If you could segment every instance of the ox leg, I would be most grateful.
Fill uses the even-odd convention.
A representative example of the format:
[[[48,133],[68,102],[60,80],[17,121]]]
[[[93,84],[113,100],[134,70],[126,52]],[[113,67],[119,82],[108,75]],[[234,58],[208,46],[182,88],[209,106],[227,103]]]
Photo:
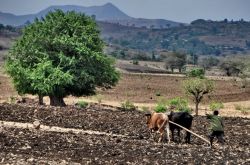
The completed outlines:
[[[162,142],[164,134],[163,130],[161,133],[160,131],[160,137],[158,141],[158,142]]]
[[[170,143],[170,134],[169,136],[170,132],[169,122],[166,126],[166,130],[167,134],[168,143]]]
[[[191,134],[191,133],[186,131],[186,133],[185,142],[190,144]]]
[[[178,129],[178,134],[177,132],[178,138],[178,143],[182,142],[181,141],[180,130],[178,127],[177,131]]]
[[[175,141],[174,136],[174,129],[171,129],[172,139],[172,141]]]

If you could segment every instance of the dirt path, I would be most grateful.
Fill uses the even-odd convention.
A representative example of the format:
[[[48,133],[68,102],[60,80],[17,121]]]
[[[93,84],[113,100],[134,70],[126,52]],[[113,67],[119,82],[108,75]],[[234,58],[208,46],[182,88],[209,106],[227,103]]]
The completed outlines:
[[[11,128],[28,129],[43,131],[49,132],[66,133],[82,134],[95,135],[102,135],[114,137],[128,138],[128,136],[124,135],[109,133],[97,131],[89,130],[85,130],[70,128],[59,127],[53,126],[40,125],[40,128],[38,129],[36,129],[36,126],[38,126],[37,122],[31,123],[12,122],[8,121],[1,121],[0,119],[0,130],[1,132],[1,127]]]

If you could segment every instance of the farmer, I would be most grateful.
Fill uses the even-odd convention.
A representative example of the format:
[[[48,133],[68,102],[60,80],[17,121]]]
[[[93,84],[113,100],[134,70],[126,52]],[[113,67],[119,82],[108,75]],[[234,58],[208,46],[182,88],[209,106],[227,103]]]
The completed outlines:
[[[224,127],[222,119],[219,115],[219,111],[217,110],[216,109],[213,113],[213,115],[209,114],[206,114],[207,117],[210,121],[210,128],[211,134],[209,135],[211,147],[213,142],[214,137],[216,137],[221,144],[224,144],[225,141],[223,137],[224,135]]]

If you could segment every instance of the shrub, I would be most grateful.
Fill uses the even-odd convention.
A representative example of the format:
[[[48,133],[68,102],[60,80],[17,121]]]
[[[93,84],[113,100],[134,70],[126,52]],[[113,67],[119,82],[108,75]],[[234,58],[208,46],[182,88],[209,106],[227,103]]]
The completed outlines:
[[[158,113],[161,112],[166,112],[167,111],[166,107],[167,105],[167,101],[164,97],[160,97],[157,101],[157,104],[154,110],[154,111]]]
[[[138,60],[134,60],[131,62],[135,65],[138,65],[139,63],[139,61]]]
[[[205,74],[205,73],[204,69],[200,68],[195,68],[191,70],[192,71],[187,72],[187,76],[190,77],[204,78]]]
[[[78,101],[77,104],[80,108],[86,108],[88,105],[88,103],[84,101],[80,100],[82,101]]]
[[[167,111],[166,106],[167,105],[161,104],[157,104],[157,106],[155,108],[155,112],[159,113],[162,112],[166,112]]]
[[[157,96],[161,96],[161,94],[158,90],[155,94]]]
[[[212,102],[212,104],[211,102],[209,106],[210,110],[215,111],[213,110],[218,110],[222,108],[224,108],[224,107],[223,103],[219,102]]]
[[[128,100],[124,101],[126,102],[121,103],[121,108],[124,110],[135,110],[136,108],[134,104]]]
[[[168,107],[173,107],[177,110],[179,111],[179,110],[184,108],[188,106],[188,104],[187,100],[179,97],[174,98],[169,100],[168,101],[167,103]]]
[[[98,104],[102,104],[101,103],[103,99],[103,96],[100,94],[99,94],[95,96],[96,101],[97,99]]]
[[[234,106],[236,110],[241,110],[242,106],[238,104],[235,104]]]
[[[145,112],[149,110],[149,107],[143,106],[141,107],[142,111],[144,111]]]
[[[240,105],[236,104],[237,105],[234,105],[236,110],[240,111],[243,115],[245,115],[249,114],[250,110],[250,107],[244,107]]]

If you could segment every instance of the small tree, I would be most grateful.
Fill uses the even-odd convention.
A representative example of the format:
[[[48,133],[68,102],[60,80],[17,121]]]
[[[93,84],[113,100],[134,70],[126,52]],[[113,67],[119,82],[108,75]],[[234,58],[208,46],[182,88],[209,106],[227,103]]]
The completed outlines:
[[[187,76],[189,77],[204,78],[205,77],[205,73],[204,69],[199,68],[195,68],[191,70],[192,71],[187,72]]]
[[[242,73],[245,68],[245,64],[241,61],[234,59],[228,59],[224,60],[221,64],[220,67],[224,72],[225,70],[226,75],[229,76],[238,76]]]
[[[175,68],[179,70],[180,73],[183,67],[186,63],[186,54],[177,52],[174,52],[172,53],[168,56],[167,55],[166,62],[166,67],[171,68],[172,73]]]
[[[187,95],[190,95],[192,97],[195,104],[195,112],[197,116],[198,114],[198,108],[199,104],[202,100],[204,96],[205,95],[213,91],[214,87],[214,83],[210,80],[206,79],[192,78],[194,79],[189,79],[185,81],[184,82],[183,87],[184,85],[184,89]]]
[[[100,34],[95,21],[90,17],[72,11],[65,13],[59,9],[54,12],[51,12],[40,20],[36,19],[33,23],[25,27],[23,34],[17,41],[12,48],[7,58],[6,67],[8,74],[12,77],[15,87],[20,94],[38,94],[40,98],[44,96],[49,96],[51,105],[56,106],[61,106],[65,105],[63,98],[68,95],[72,95],[77,96],[93,94],[96,86],[108,88],[116,83],[119,78],[119,74],[115,71],[114,62],[103,53],[103,43],[99,36]]]

